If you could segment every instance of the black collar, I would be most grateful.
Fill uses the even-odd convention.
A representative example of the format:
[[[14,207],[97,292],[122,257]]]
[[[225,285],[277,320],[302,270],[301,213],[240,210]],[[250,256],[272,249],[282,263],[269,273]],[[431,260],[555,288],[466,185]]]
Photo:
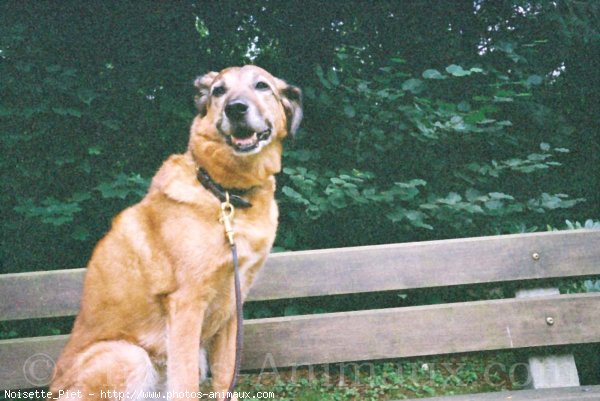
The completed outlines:
[[[197,178],[199,182],[222,202],[225,202],[226,198],[225,192],[229,192],[229,200],[232,205],[237,208],[248,208],[253,205],[242,197],[248,193],[252,188],[248,189],[224,188],[213,180],[207,172],[202,168],[198,168]]]

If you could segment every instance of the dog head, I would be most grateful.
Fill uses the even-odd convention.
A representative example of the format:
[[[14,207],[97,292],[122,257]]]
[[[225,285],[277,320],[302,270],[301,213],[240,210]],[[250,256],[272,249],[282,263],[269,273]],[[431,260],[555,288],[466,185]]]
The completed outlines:
[[[257,66],[247,65],[242,67],[231,67],[218,72],[210,72],[196,79],[195,84],[199,91],[195,99],[199,113],[193,122],[190,143],[190,149],[198,164],[207,169],[213,178],[248,185],[252,180],[249,173],[254,173],[257,180],[280,171],[281,143],[286,136],[295,134],[302,118],[301,93],[300,89],[285,82]]]
[[[241,156],[256,154],[275,140],[281,140],[289,134],[295,134],[302,118],[301,97],[300,89],[274,77],[262,68],[250,65],[242,67],[232,67],[218,73],[210,72],[196,79],[195,84],[199,91],[195,101],[201,117],[224,141],[236,155]]]

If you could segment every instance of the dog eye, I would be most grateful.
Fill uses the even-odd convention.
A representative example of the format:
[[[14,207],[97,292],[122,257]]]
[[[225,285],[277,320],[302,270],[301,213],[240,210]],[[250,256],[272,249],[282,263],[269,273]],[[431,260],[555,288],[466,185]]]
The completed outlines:
[[[222,96],[226,91],[225,87],[223,86],[218,86],[213,88],[212,93],[213,96],[216,97]]]
[[[255,88],[258,90],[269,90],[270,88],[270,87],[267,83],[263,81],[260,81],[256,83]]]

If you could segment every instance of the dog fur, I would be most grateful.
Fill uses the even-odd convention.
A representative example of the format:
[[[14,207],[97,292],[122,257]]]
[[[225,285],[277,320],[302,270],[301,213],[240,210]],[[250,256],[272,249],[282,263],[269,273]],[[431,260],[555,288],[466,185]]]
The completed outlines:
[[[204,168],[214,181],[227,188],[250,189],[245,198],[254,205],[247,209],[236,209],[234,225],[239,256],[242,291],[244,298],[272,246],[277,228],[278,210],[274,198],[276,173],[281,170],[282,139],[296,131],[302,117],[301,91],[255,66],[243,66],[209,73],[197,79],[195,83],[199,91],[196,101],[199,111],[192,124],[187,152],[167,159],[154,177],[148,192],[141,202],[123,211],[114,219],[110,230],[94,249],[85,278],[81,306],[71,336],[56,365],[54,378],[49,390],[56,395],[60,390],[80,393],[85,400],[107,399],[107,391],[142,391],[159,390],[182,393],[198,392],[201,375],[201,355],[206,348],[215,391],[227,391],[234,369],[236,323],[232,259],[223,226],[219,221],[220,201],[196,179],[198,168]],[[244,115],[234,118],[228,107],[237,102],[245,103]],[[266,127],[261,137],[255,134]]]

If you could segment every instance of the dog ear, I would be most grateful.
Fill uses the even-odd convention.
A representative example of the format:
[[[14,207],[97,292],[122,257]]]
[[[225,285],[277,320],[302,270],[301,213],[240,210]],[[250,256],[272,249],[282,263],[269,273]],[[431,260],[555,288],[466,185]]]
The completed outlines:
[[[282,101],[287,117],[288,132],[293,136],[297,131],[303,117],[302,100],[302,93],[301,89],[293,85],[285,84],[285,87],[281,91]]]
[[[212,71],[204,75],[196,78],[194,85],[199,89],[199,93],[194,99],[199,112],[202,117],[206,115],[207,109],[207,103],[209,98],[210,92],[210,87],[219,73]]]

